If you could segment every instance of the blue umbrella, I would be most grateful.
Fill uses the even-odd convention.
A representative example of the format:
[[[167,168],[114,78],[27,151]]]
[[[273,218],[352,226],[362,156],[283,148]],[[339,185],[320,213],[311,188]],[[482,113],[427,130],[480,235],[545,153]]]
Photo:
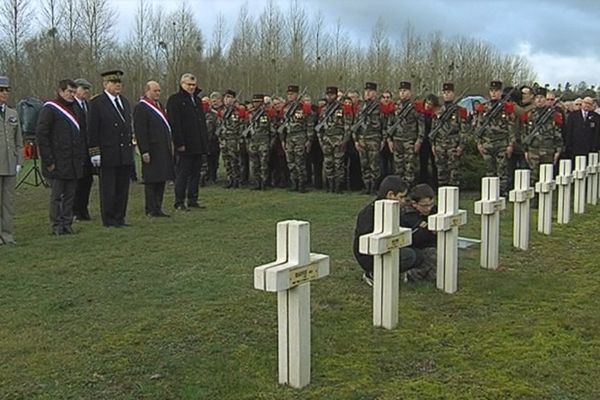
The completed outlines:
[[[469,96],[462,98],[457,104],[461,107],[462,107],[468,110],[469,114],[472,114],[474,110],[474,106],[476,102],[483,103],[487,101],[484,97],[480,96]]]

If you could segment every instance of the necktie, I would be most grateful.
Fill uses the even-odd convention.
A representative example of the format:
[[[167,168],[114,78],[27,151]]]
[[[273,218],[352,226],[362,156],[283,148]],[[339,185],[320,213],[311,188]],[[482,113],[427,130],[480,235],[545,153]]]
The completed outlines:
[[[84,111],[84,114],[87,114],[88,111],[86,102],[84,100],[82,103],[82,107]]]
[[[125,116],[125,113],[123,107],[122,107],[118,97],[117,98],[116,96],[114,101],[118,111],[122,119],[125,121],[124,114]]]
[[[195,99],[193,95],[192,94],[191,99],[193,104],[196,105]]]

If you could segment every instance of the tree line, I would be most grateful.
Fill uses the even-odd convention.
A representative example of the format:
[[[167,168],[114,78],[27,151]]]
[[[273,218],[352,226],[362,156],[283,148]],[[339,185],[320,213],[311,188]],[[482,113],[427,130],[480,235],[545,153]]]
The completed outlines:
[[[100,71],[117,66],[125,71],[125,95],[134,100],[143,92],[145,82],[151,79],[159,81],[167,94],[177,90],[179,77],[184,71],[196,74],[206,95],[213,90],[234,89],[242,93],[242,98],[249,99],[252,93],[283,94],[290,83],[306,86],[308,95],[321,96],[326,85],[335,85],[343,89],[361,89],[366,80],[378,82],[381,88],[396,90],[400,80],[410,80],[417,95],[438,91],[444,81],[452,81],[460,88],[468,88],[469,93],[486,93],[490,79],[499,79],[508,84],[533,83],[536,77],[528,62],[520,56],[502,53],[490,43],[467,37],[444,37],[439,31],[420,37],[408,22],[394,39],[384,19],[380,17],[373,25],[368,46],[352,40],[341,20],[332,20],[318,11],[311,14],[296,0],[286,10],[279,7],[276,0],[270,0],[256,16],[251,15],[248,4],[241,7],[235,20],[220,14],[215,19],[211,37],[207,40],[194,17],[194,8],[185,1],[172,12],[139,0],[126,38],[120,36],[114,21],[124,17],[106,0],[4,0],[0,6],[0,72],[10,76],[13,88],[13,101],[28,96],[46,98],[54,95],[56,82],[63,77],[83,77],[95,84],[94,91],[101,89]]]

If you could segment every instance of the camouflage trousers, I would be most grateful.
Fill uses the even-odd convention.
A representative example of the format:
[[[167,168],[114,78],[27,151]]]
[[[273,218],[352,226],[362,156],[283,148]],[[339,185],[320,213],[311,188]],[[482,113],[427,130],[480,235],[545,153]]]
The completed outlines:
[[[417,256],[415,267],[407,271],[407,276],[410,281],[436,281],[437,259],[437,249],[434,247],[428,247],[423,249],[414,249]]]
[[[362,178],[364,183],[367,188],[373,188],[380,175],[380,152],[381,142],[376,139],[359,139],[360,148],[358,149],[361,166]]]
[[[539,181],[540,173],[540,166],[543,164],[554,164],[554,150],[532,149],[528,150],[528,157],[529,165],[531,169],[531,185],[533,186]]]
[[[414,145],[404,140],[395,139],[394,142],[394,170],[395,174],[401,177],[407,184],[412,185],[415,179],[415,169],[417,160],[417,156],[414,151]]]
[[[503,143],[499,145],[485,143],[484,146],[485,153],[483,157],[486,170],[486,176],[491,177],[499,177],[500,183],[500,189],[501,195],[506,195],[508,191],[507,161],[506,149],[507,145]]]
[[[445,145],[435,145],[434,149],[436,169],[437,169],[438,186],[460,186],[460,158],[457,153],[456,147],[452,144],[447,144]]]
[[[285,145],[285,149],[288,167],[290,174],[290,179],[292,184],[296,184],[302,187],[306,181],[306,152],[305,148],[306,142],[306,137],[302,135],[292,135],[287,137]]]
[[[231,182],[239,182],[240,178],[240,161],[239,140],[229,140],[225,139],[221,144],[221,152],[226,171],[227,178]]]
[[[251,141],[249,144],[249,154],[252,165],[252,174],[257,183],[263,183],[267,182],[269,170],[268,169],[270,143],[257,141],[255,142]]]
[[[342,142],[343,138],[328,137],[324,137],[322,141],[322,149],[324,160],[324,169],[326,178],[331,181],[336,180],[341,182],[344,178],[345,169],[344,162],[344,156],[345,152],[342,148]]]

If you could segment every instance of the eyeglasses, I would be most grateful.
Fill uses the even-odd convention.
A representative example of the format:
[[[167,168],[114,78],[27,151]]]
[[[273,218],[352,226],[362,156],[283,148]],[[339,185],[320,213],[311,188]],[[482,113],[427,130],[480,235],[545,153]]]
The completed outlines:
[[[0,88],[0,92],[10,92],[10,88]]]

